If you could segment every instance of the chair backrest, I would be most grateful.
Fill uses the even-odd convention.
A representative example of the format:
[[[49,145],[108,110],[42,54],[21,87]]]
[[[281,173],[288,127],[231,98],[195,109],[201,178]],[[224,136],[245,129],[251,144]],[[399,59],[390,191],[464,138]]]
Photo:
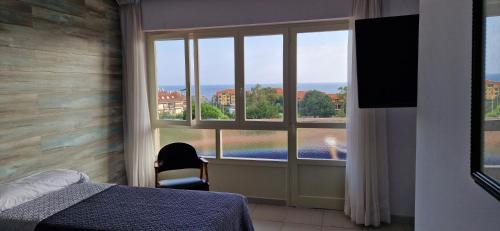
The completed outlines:
[[[158,170],[159,172],[171,170],[191,168],[196,168],[200,169],[202,166],[202,162],[198,156],[195,149],[191,145],[184,143],[172,143],[165,146],[159,151],[158,158]]]

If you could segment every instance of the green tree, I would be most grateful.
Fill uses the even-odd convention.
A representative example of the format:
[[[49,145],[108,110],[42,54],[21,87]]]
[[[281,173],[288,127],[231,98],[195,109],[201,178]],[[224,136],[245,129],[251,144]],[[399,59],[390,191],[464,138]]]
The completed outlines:
[[[299,104],[299,114],[302,116],[323,117],[332,117],[335,113],[335,106],[330,97],[326,94],[317,90],[307,91],[303,100]]]
[[[338,88],[338,92],[337,94],[339,99],[341,100],[342,104],[342,110],[336,112],[336,116],[340,117],[344,117],[346,116],[346,112],[347,96],[347,92],[348,88],[347,86],[343,86]]]
[[[347,91],[348,87],[346,86],[342,86],[344,87],[340,87],[336,90],[338,90],[338,93],[337,94],[341,97],[346,98],[347,94]]]
[[[196,104],[192,103],[191,110],[192,119],[194,120],[195,118],[195,105]],[[183,120],[187,120],[187,112],[185,111],[187,111],[186,109],[183,113]]]
[[[247,118],[252,119],[263,119],[282,118],[283,114],[283,95],[278,95],[275,89],[268,87],[263,87],[258,84],[246,93],[246,114]]]
[[[339,110],[335,112],[335,116],[338,117],[344,117],[346,116],[345,107],[343,107],[342,110]]]
[[[230,112],[230,107],[223,107],[223,110],[221,110],[228,118],[233,119],[235,118],[235,114]]]
[[[201,114],[203,119],[229,119],[229,117],[223,113],[220,109],[208,103],[202,103],[201,106]]]
[[[247,105],[246,111],[246,115],[248,119],[266,119],[279,118],[281,117],[281,113],[279,111],[278,107],[277,107],[266,101],[259,101],[255,103],[248,106]]]
[[[492,109],[484,115],[487,117],[499,117],[500,115],[500,105],[496,106],[498,107]]]
[[[230,119],[230,117],[226,115],[218,108],[208,103],[203,102],[202,104],[201,102],[201,114],[203,115],[203,119]],[[191,115],[192,113],[192,119],[195,119],[195,105],[193,102],[192,106],[192,110]],[[182,113],[182,117],[185,121],[187,118],[187,114],[185,110],[183,114]]]
[[[168,120],[180,120],[185,119],[185,117],[184,113],[182,114],[176,114],[164,113],[160,113],[159,115],[159,119]]]

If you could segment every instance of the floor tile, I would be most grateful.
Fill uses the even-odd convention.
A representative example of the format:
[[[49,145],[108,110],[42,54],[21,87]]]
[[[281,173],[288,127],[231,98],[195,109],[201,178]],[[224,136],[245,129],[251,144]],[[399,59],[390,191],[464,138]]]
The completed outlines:
[[[281,228],[283,224],[282,222],[268,221],[255,219],[254,221],[253,219],[253,223],[255,230],[256,231],[280,231]]]
[[[369,231],[412,231],[413,229],[410,225],[398,224],[392,224],[390,225],[383,225],[379,227],[373,227],[367,228],[364,230]]]
[[[297,208],[289,208],[285,221],[285,222],[292,223],[308,224],[313,225],[317,225],[321,226],[322,224],[322,218],[323,212],[320,210],[311,209]]]
[[[336,227],[332,227],[324,226],[323,228],[322,226],[322,231],[358,231],[363,229],[352,229],[346,228]]]
[[[339,211],[327,211],[323,213],[323,221],[322,225],[325,226],[331,227],[348,228],[352,230],[362,230],[362,227],[359,226],[355,224],[346,216],[341,212]]]
[[[321,226],[317,225],[298,224],[296,223],[284,223],[281,229],[281,231],[321,231]]]
[[[256,219],[270,221],[279,221],[281,222],[285,220],[288,210],[288,208],[284,206],[261,205],[260,205],[261,204],[257,205],[256,206],[253,213],[252,214],[252,219]]]
[[[308,209],[280,206],[253,204],[249,204],[248,207],[251,213],[254,226],[256,231],[276,231],[280,230],[287,231],[369,231],[413,231],[414,229],[412,225],[406,224],[399,224],[383,225],[380,227],[370,227],[366,228],[352,223],[348,217],[341,211],[317,209]]]

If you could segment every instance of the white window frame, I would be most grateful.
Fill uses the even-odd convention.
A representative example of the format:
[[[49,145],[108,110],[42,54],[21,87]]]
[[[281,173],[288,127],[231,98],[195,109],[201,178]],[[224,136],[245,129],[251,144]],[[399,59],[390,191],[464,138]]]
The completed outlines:
[[[191,109],[191,93],[190,89],[191,81],[189,49],[189,37],[183,33],[164,33],[160,34],[152,34],[147,36],[147,41],[146,46],[148,55],[147,57],[148,79],[148,86],[149,90],[148,92],[150,116],[152,127],[156,128],[175,125],[180,126],[191,126],[191,120],[192,116]],[[187,120],[162,120],[158,118],[157,105],[158,100],[157,97],[158,96],[157,91],[158,90],[156,74],[156,63],[155,56],[156,58],[155,41],[167,41],[169,40],[184,40],[185,75],[187,110],[186,114]]]
[[[295,93],[290,98],[291,103],[296,106],[289,107],[291,111],[290,114],[297,115],[297,99],[296,101],[297,84],[297,34],[301,33],[314,32],[334,31],[345,30],[349,30],[348,24],[335,23],[333,24],[325,25],[321,25],[299,26],[291,28],[291,46],[290,46],[292,50],[290,54],[291,62],[292,66],[290,70],[291,80],[291,91]],[[298,128],[329,128],[346,129],[346,123],[330,122],[302,122],[298,121],[296,116],[293,116],[292,121]]]
[[[222,143],[221,130],[249,130],[288,131],[288,160],[281,160],[259,159],[259,161],[282,162],[316,162],[323,165],[346,165],[344,160],[298,159],[297,140],[297,128],[319,128],[346,129],[346,123],[330,122],[299,122],[296,115],[297,109],[296,91],[297,87],[297,75],[296,71],[297,63],[297,34],[307,32],[337,31],[349,29],[349,21],[345,19],[314,22],[288,23],[269,25],[231,27],[227,28],[184,30],[147,33],[148,70],[151,123],[153,129],[173,127],[182,127],[188,129],[215,129],[216,160],[245,161],[256,161],[248,158],[222,158]],[[264,36],[267,35],[283,35],[283,78],[284,100],[284,114],[283,121],[246,120],[246,113],[244,81],[244,36]],[[236,112],[235,120],[224,121],[220,120],[200,120],[200,94],[198,56],[198,40],[206,38],[222,38],[225,37],[234,37],[235,68]],[[188,117],[186,121],[166,120],[160,120],[157,116],[157,93],[155,65],[154,41],[167,39],[185,39],[186,77],[186,93],[188,100]],[[195,89],[191,89],[190,56],[190,49],[194,49],[194,73]],[[192,102],[196,104],[195,111],[196,118],[192,120],[191,109]],[[195,90],[195,101],[191,102],[191,90]],[[189,47],[189,39],[194,40],[193,47]]]
[[[290,116],[289,112],[287,110],[289,103],[289,99],[288,95],[290,92],[285,89],[289,89],[288,72],[289,36],[289,31],[285,28],[258,28],[254,29],[243,30],[239,33],[240,45],[239,49],[241,50],[240,55],[240,59],[241,63],[240,69],[242,78],[240,79],[243,89],[242,96],[240,96],[241,102],[240,104],[243,105],[241,112],[243,120],[245,127],[273,127],[278,128],[285,129],[287,124],[289,124]],[[283,88],[283,108],[284,113],[282,121],[251,120],[246,120],[246,96],[244,90],[245,79],[244,72],[244,38],[247,36],[266,36],[269,35],[283,35],[283,74],[282,78]],[[265,130],[270,130],[268,129],[262,129]]]

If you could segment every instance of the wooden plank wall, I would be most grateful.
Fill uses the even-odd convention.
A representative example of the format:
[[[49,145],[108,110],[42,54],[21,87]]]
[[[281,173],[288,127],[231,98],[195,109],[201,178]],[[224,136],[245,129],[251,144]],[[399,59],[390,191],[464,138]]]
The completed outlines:
[[[0,0],[0,183],[45,169],[64,168],[85,171],[95,182],[126,183],[123,156],[121,57],[121,39],[118,7],[115,0]]]

